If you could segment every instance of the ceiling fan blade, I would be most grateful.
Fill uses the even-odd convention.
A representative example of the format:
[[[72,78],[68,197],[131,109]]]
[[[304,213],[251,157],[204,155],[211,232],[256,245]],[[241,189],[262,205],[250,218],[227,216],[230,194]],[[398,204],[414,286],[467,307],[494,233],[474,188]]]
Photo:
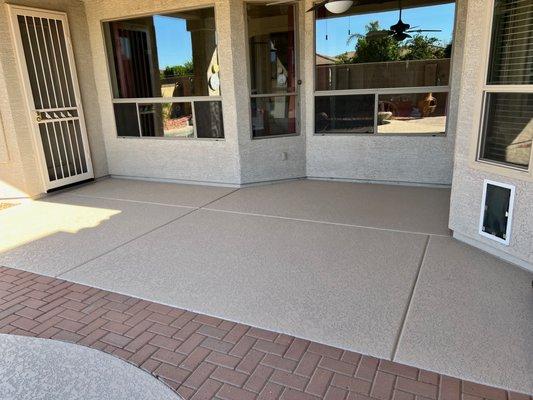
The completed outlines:
[[[409,30],[405,32],[413,33],[430,32],[442,32],[442,30],[438,29],[432,29],[434,30],[428,29],[420,29],[416,30]]]
[[[330,0],[325,0],[323,1],[322,1],[313,5],[313,6],[306,11],[307,12],[309,12],[314,11],[318,9],[327,3]]]
[[[408,38],[411,38],[412,36],[404,32],[397,32],[392,36],[396,41],[400,42]]]

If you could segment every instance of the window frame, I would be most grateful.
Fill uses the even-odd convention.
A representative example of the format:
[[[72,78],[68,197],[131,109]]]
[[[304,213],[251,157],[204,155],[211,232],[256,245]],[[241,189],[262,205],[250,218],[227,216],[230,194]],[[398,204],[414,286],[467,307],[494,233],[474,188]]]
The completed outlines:
[[[115,71],[115,63],[113,51],[109,46],[112,39],[109,34],[109,30],[105,23],[125,21],[132,19],[147,17],[153,17],[157,15],[165,15],[180,12],[192,11],[212,8],[214,13],[215,25],[215,38],[218,51],[217,8],[215,3],[209,3],[196,6],[174,8],[136,14],[130,14],[118,17],[100,20],[100,24],[102,32],[103,49],[105,54],[107,72],[109,83],[109,93],[112,105],[117,104],[136,104],[137,117],[137,121],[140,127],[139,108],[139,104],[168,103],[191,103],[194,137],[168,137],[142,136],[142,129],[139,136],[119,136],[116,126],[116,117],[114,112],[112,112],[116,139],[149,140],[194,141],[226,141],[226,135],[225,122],[223,122],[224,133],[224,137],[220,138],[205,138],[197,136],[197,128],[195,116],[195,102],[209,101],[220,101],[221,105],[222,121],[225,121],[224,117],[223,94],[221,89],[221,95],[215,96],[199,96],[165,97],[127,98],[116,98],[114,92],[117,83],[114,77]],[[218,70],[220,82],[222,82],[222,68]],[[217,53],[218,63],[220,67],[220,59]]]
[[[490,93],[527,93],[533,94],[533,84],[500,84],[487,84],[490,69],[492,45],[495,0],[489,0],[488,8],[489,12],[488,22],[483,53],[484,58],[484,70],[482,75],[481,90],[481,103],[479,111],[480,118],[477,133],[475,152],[475,163],[478,165],[483,165],[500,173],[510,173],[517,177],[524,178],[533,179],[533,147],[530,153],[530,161],[527,169],[516,166],[506,163],[485,159],[481,157],[484,136],[485,120],[488,104],[487,98]]]
[[[252,140],[258,140],[293,137],[301,136],[301,103],[300,99],[301,73],[300,42],[299,28],[300,10],[300,2],[295,2],[286,4],[294,7],[294,30],[295,76],[296,85],[294,92],[259,94],[251,94],[252,89],[251,54],[249,35],[248,10],[248,5],[260,5],[267,6],[270,2],[263,0],[258,1],[252,0],[248,0],[243,2],[243,9],[245,25],[244,29],[246,45],[246,65],[248,89],[248,107],[250,138]],[[253,129],[252,102],[253,98],[290,97],[295,97],[296,101],[295,120],[296,118],[296,133],[287,133],[275,135],[258,136],[254,136]]]
[[[407,87],[358,89],[326,90],[317,90],[316,56],[317,52],[316,15],[316,11],[312,13],[313,29],[313,61],[312,65],[313,81],[313,100],[312,104],[313,126],[312,135],[322,137],[336,136],[349,137],[355,136],[360,137],[426,137],[444,138],[448,136],[448,132],[450,121],[448,114],[450,107],[450,102],[452,91],[452,87],[454,60],[455,39],[457,20],[457,0],[453,0],[454,6],[454,16],[452,32],[452,44],[450,60],[450,71],[448,84],[439,86],[429,86]],[[446,110],[446,120],[444,133],[402,133],[398,134],[382,133],[377,133],[378,121],[377,111],[378,112],[379,95],[390,94],[412,94],[429,93],[427,92],[440,93],[447,93]],[[374,133],[317,133],[315,123],[315,98],[322,96],[357,95],[362,95],[366,94],[374,94]],[[365,14],[372,14],[371,11]]]

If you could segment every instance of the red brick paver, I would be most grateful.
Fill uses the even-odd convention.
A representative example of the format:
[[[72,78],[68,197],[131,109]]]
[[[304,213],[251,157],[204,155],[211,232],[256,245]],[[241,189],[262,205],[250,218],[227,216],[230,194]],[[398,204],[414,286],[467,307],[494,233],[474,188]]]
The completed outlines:
[[[0,267],[0,333],[5,333],[55,339],[83,345],[112,354],[137,366],[163,381],[185,399],[206,399],[239,400],[254,399],[311,400],[315,399],[366,400],[533,400],[530,396],[518,394],[445,376],[389,361],[375,358],[289,336],[114,293],[14,269]]]

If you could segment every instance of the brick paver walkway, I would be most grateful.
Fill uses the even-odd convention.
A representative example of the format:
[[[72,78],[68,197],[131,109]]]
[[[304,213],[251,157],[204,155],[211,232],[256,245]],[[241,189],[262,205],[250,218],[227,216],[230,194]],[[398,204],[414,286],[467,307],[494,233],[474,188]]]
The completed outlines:
[[[533,400],[527,396],[468,382],[407,366],[284,335],[102,290],[18,270],[0,267],[0,332],[60,340],[90,347],[112,354],[141,368],[165,382],[185,399],[295,399],[418,400]]]

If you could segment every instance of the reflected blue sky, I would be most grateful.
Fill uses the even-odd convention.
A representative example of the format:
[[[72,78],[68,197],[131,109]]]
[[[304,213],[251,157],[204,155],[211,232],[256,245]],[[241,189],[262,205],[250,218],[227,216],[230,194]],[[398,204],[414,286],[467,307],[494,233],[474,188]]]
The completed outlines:
[[[353,33],[364,33],[366,24],[377,19],[383,28],[387,28],[398,21],[398,10],[394,11],[353,16],[344,16],[316,21],[316,42],[317,52],[324,55],[335,56],[354,49],[354,43],[347,45],[348,29]],[[186,28],[186,20],[167,16],[155,15],[154,21],[160,70],[170,66],[182,64],[192,59],[191,35]],[[427,29],[442,29],[442,32],[429,33],[429,35],[436,37],[446,45],[451,41],[454,21],[455,3],[408,9],[403,10],[403,21],[412,25]],[[327,31],[328,40],[325,39]]]
[[[156,15],[154,21],[156,36],[159,68],[163,69],[167,66],[179,65],[192,60],[192,51],[191,36],[186,27],[186,19]]]
[[[387,29],[398,21],[399,11],[394,11],[352,16],[345,16],[320,20],[316,24],[316,49],[319,54],[331,56],[336,56],[343,53],[354,50],[355,42],[347,46],[348,32],[365,34],[365,25],[372,21],[379,21],[380,25],[383,29]],[[402,20],[412,26],[420,26],[420,29],[441,29],[443,32],[431,32],[425,33],[429,36],[437,37],[443,44],[447,44],[451,42],[454,22],[455,3],[407,9],[402,11]],[[326,34],[327,32],[328,40],[326,40]]]

